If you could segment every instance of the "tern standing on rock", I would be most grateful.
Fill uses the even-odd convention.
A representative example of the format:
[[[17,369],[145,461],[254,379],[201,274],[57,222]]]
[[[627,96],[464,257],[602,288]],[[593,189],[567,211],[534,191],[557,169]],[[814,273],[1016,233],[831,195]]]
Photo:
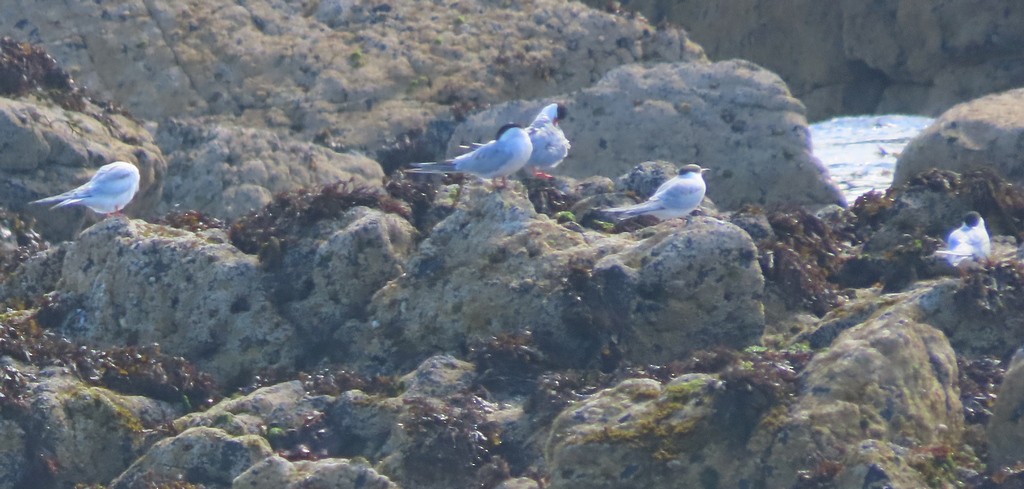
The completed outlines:
[[[553,178],[544,171],[557,167],[566,157],[571,146],[558,124],[568,114],[565,105],[554,103],[543,108],[531,124],[527,130],[533,146],[532,152],[526,166],[531,169],[535,177],[546,178]]]
[[[566,139],[562,130],[558,127],[558,123],[567,116],[567,109],[563,104],[553,103],[543,108],[526,130],[530,138],[533,149],[526,165],[535,177],[548,179],[553,177],[544,171],[557,167],[566,157],[571,146],[570,142]],[[465,149],[476,149],[483,145],[478,143],[459,146]]]
[[[64,207],[74,205],[83,205],[102,215],[118,213],[130,202],[139,189],[140,175],[136,166],[130,163],[122,161],[118,161],[101,167],[89,181],[79,187],[64,193],[31,202],[31,204],[46,204],[57,203],[52,208]]]
[[[643,215],[651,215],[663,220],[678,217],[684,217],[697,208],[705,195],[706,185],[701,174],[708,170],[695,164],[689,164],[684,166],[679,170],[679,174],[661,185],[656,191],[646,202],[631,206],[604,209],[603,212],[619,219]]]
[[[984,259],[989,255],[991,247],[990,240],[983,218],[976,212],[967,212],[963,219],[963,225],[951,232],[947,238],[947,249],[936,252],[936,255],[941,256],[954,266],[969,258]]]
[[[500,178],[504,181],[507,176],[512,174],[524,167],[529,159],[533,148],[529,135],[522,127],[516,124],[506,124],[499,129],[494,140],[488,142],[470,152],[444,162],[428,163],[412,163],[413,168],[405,171],[412,173],[468,173],[484,178]]]

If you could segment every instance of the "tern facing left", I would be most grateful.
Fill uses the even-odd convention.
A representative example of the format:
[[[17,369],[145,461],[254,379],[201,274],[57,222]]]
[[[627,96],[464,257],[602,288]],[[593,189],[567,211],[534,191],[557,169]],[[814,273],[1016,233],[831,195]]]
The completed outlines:
[[[516,172],[525,166],[530,157],[533,147],[527,132],[520,126],[516,124],[506,124],[499,129],[494,140],[484,144],[472,151],[444,162],[428,163],[413,163],[414,168],[405,171],[413,173],[468,173],[484,178],[504,178]]]
[[[679,170],[679,174],[661,185],[656,191],[646,202],[631,206],[605,209],[602,211],[619,219],[643,215],[651,215],[663,220],[686,216],[697,208],[705,195],[706,187],[702,174],[707,169],[695,164],[689,164],[684,166]]]
[[[968,258],[984,259],[989,255],[991,248],[990,239],[983,219],[979,213],[973,211],[966,214],[963,219],[963,225],[950,233],[947,239],[947,248],[936,252],[936,255],[941,256],[954,267]]]
[[[132,199],[139,189],[140,175],[136,166],[122,160],[102,166],[88,182],[68,192],[34,201],[30,204],[46,204],[57,203],[52,208],[64,207],[74,205],[83,205],[100,214],[119,213]]]

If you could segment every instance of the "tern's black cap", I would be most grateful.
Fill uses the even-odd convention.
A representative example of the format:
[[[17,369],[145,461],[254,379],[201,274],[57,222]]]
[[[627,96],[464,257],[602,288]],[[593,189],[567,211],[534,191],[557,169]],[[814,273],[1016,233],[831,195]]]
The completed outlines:
[[[978,225],[981,219],[980,213],[973,211],[966,213],[963,219],[964,224],[965,224],[969,227],[974,227]]]
[[[703,168],[696,164],[687,164],[679,169],[679,175],[685,175],[691,173],[700,173],[707,170],[706,168]]]
[[[500,138],[506,131],[512,128],[523,128],[519,124],[513,123],[508,123],[499,128],[495,137],[496,140]]]
[[[558,103],[556,111],[556,120],[563,120],[568,115],[568,111],[565,105]]]

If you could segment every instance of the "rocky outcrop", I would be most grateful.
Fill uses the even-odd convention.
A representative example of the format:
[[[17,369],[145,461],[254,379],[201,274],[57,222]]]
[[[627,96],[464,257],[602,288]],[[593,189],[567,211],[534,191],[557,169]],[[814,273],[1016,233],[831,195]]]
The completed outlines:
[[[909,143],[898,159],[894,177],[894,185],[905,183],[919,173],[935,168],[962,173],[972,170],[988,169],[1010,182],[1019,185],[1024,184],[1024,162],[1021,158],[1020,142],[1024,134],[1024,88],[991,95],[959,104],[946,111],[931,125]]]
[[[96,222],[95,214],[83,208],[70,208],[51,211],[43,206],[28,206],[27,202],[69,190],[87,181],[100,166],[119,160],[131,162],[139,168],[141,178],[139,192],[125,211],[130,215],[152,217],[161,196],[161,187],[167,168],[162,154],[141,124],[126,115],[88,103],[75,110],[34,98],[10,99],[0,97],[0,145],[4,150],[0,155],[0,206],[25,211],[38,219],[37,229],[47,238],[53,240],[68,240],[86,223]]]
[[[273,454],[265,439],[250,435],[232,437],[218,429],[198,427],[187,430],[175,437],[164,439],[156,444],[119,476],[110,483],[111,489],[133,489],[173,483],[190,483],[218,489],[230,488],[234,479],[254,465]]]
[[[357,333],[382,350],[365,350],[354,354],[415,361],[435,352],[454,352],[469,339],[529,331],[537,345],[560,366],[580,366],[594,363],[604,347],[620,351],[624,358],[637,361],[668,361],[695,349],[718,345],[743,346],[757,339],[763,326],[763,310],[760,300],[764,284],[749,235],[730,224],[708,218],[669,221],[637,233],[635,237],[573,231],[534,211],[532,204],[513,188],[491,193],[477,184],[464,187],[455,212],[437,225],[406,264],[406,273],[375,293],[368,312],[374,321],[372,328],[362,327]]]
[[[251,467],[232,482],[231,489],[398,489],[398,486],[368,466],[342,459],[323,459],[315,461],[302,461],[290,462],[280,457],[274,456],[267,458]]]
[[[108,98],[118,100],[139,117],[156,120],[171,116],[217,115],[248,127],[265,127],[301,133],[309,140],[318,133],[346,148],[376,151],[387,141],[413,130],[419,130],[438,117],[449,118],[448,106],[467,108],[514,98],[543,96],[586,86],[615,66],[638,61],[703,61],[703,54],[679,29],[655,29],[641,21],[594,11],[582,5],[551,0],[504,7],[476,1],[440,11],[428,2],[413,0],[383,3],[322,1],[299,5],[262,0],[240,4],[229,0],[189,4],[135,0],[114,6],[81,2],[68,9],[38,9],[35,3],[11,0],[5,3],[0,33],[42,45],[84,85]]]
[[[802,103],[792,97],[779,77],[755,65],[740,60],[710,64],[661,64],[650,66],[631,65],[612,70],[593,86],[556,98],[569,108],[569,117],[560,125],[573,144],[568,157],[555,172],[579,178],[595,175],[615,176],[627,171],[638,161],[660,159],[679,165],[695,162],[711,169],[705,176],[708,186],[707,195],[722,208],[735,209],[747,203],[762,206],[819,206],[845,201],[821,164],[812,154]],[[546,102],[512,102],[472,116],[456,129],[449,144],[449,154],[456,154],[455,146],[469,142],[493,140],[493,130],[505,121],[529,122]]]
[[[157,208],[161,215],[173,210],[197,209],[210,216],[230,220],[264,207],[276,193],[341,182],[364,187],[380,187],[383,173],[379,165],[365,156],[353,153],[338,153],[319,145],[299,140],[291,136],[264,129],[246,129],[211,121],[187,119],[183,120],[170,119],[160,125],[154,139],[166,156],[168,167],[162,200]]]
[[[297,354],[293,328],[276,313],[260,284],[261,275],[256,259],[225,243],[223,233],[213,230],[199,234],[122,218],[110,218],[86,230],[68,250],[63,262],[62,277],[57,290],[58,300],[68,301],[67,315],[58,320],[62,333],[78,340],[100,345],[125,345],[159,343],[165,352],[186,357],[225,383],[245,379],[259,368],[291,364]]]
[[[899,460],[885,455],[912,447],[958,443],[963,429],[963,414],[959,395],[957,365],[953,350],[941,331],[896,313],[880,315],[845,332],[825,351],[816,356],[806,368],[801,388],[801,396],[776,432],[775,439],[765,463],[769,468],[766,487],[786,487],[792,485],[801,470],[813,470],[821,460],[838,461],[842,469],[835,477],[843,487],[860,487],[874,480],[889,479],[898,487],[920,487],[923,483],[920,475]]]
[[[993,414],[987,426],[987,434],[990,462],[999,467],[1011,466],[1019,462],[1024,456],[1020,450],[1021,444],[1024,440],[1024,427],[1021,423],[1021,413],[1024,408],[1024,375],[1022,375],[1024,363],[1020,354],[1016,354],[1011,361],[999,390],[997,399],[993,408]]]
[[[913,4],[891,0],[869,4],[855,0],[822,3],[811,0],[720,2],[714,1],[622,0],[621,7],[643,13],[653,22],[680,25],[715,59],[741,58],[754,61],[779,74],[790,86],[794,94],[808,105],[810,119],[817,120],[840,114],[879,113],[938,113],[965,99],[1018,86],[1024,73],[1019,50],[1024,24],[1019,5],[1011,0],[989,3],[984,10],[965,3]],[[603,9],[608,3],[601,0],[586,0],[592,6]]]

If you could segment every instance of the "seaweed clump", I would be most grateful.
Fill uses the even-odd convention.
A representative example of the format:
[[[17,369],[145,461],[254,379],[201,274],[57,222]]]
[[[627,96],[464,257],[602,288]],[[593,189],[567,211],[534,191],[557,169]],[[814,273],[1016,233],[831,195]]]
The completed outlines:
[[[486,339],[476,339],[469,345],[467,358],[475,365],[478,375],[476,382],[493,392],[499,391],[517,394],[525,394],[534,390],[536,381],[542,370],[547,364],[545,356],[534,344],[532,334],[528,331],[519,333],[505,333]]]
[[[992,409],[996,399],[998,387],[1002,384],[1005,373],[1005,367],[999,359],[992,357],[969,358],[958,355],[957,360],[959,376],[958,382],[961,392],[961,399],[966,423],[985,425],[992,415]]]
[[[85,107],[87,99],[75,84],[72,78],[43,48],[26,43],[20,43],[4,36],[0,41],[0,95],[8,97],[24,96],[30,93],[38,93],[49,98],[65,109],[78,111],[82,111]]]
[[[201,372],[193,365],[182,358],[164,354],[155,346],[96,349],[75,345],[41,325],[40,315],[45,317],[48,309],[62,308],[59,298],[50,298],[35,313],[7,317],[0,321],[0,356],[8,356],[21,362],[39,367],[54,365],[64,366],[85,382],[120,392],[140,395],[169,402],[182,404],[190,411],[208,407],[221,398],[217,386],[209,375]],[[22,397],[21,389],[30,375],[19,372],[11,365],[7,365],[2,373],[0,404],[16,405]]]
[[[0,209],[0,279],[13,272],[22,263],[34,254],[47,249],[47,244],[43,239],[33,228],[30,221],[26,221],[16,214]]]
[[[764,276],[770,287],[774,288],[787,307],[806,309],[820,317],[844,302],[836,286],[830,280],[841,268],[850,240],[848,235],[822,219],[801,210],[785,212],[772,212],[766,216],[775,235],[775,239],[766,239],[758,242],[759,262]]]
[[[288,242],[297,230],[305,228],[319,221],[337,217],[347,210],[359,206],[375,208],[407,218],[411,218],[408,206],[375,188],[358,185],[351,179],[315,188],[308,188],[276,194],[272,201],[263,208],[241,218],[229,227],[229,234],[232,244],[247,254],[263,254],[267,245],[280,247]]]
[[[223,229],[227,226],[223,221],[195,210],[188,210],[186,211],[172,211],[159,219],[154,223],[168,226],[174,228],[189,231],[194,233],[211,229]]]

